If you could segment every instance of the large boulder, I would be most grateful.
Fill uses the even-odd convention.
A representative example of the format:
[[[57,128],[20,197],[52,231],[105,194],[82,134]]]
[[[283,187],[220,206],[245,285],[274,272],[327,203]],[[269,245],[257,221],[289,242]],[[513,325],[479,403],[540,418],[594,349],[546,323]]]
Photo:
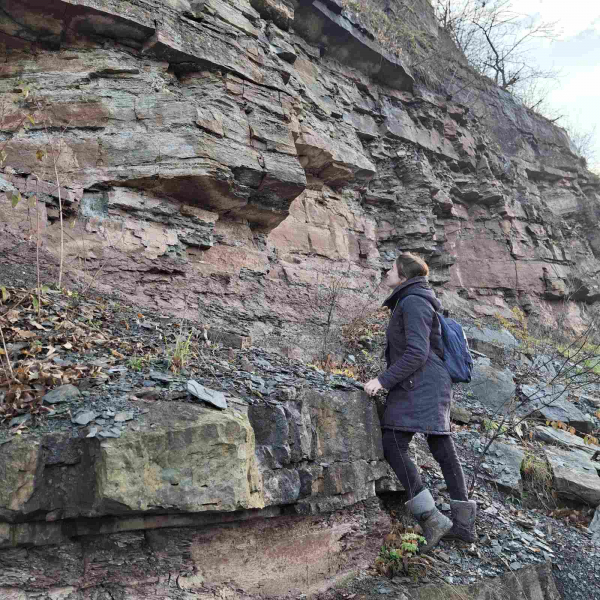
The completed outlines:
[[[503,412],[509,409],[511,403],[515,397],[516,390],[516,386],[513,373],[508,369],[499,369],[491,364],[490,359],[476,359],[472,375],[472,379],[467,388],[479,402],[492,411],[498,411]]]
[[[600,463],[591,461],[589,454],[578,450],[568,451],[552,447],[545,447],[545,453],[553,474],[553,487],[559,496],[595,507],[600,505]]]
[[[52,519],[122,514],[149,511],[175,511],[179,512],[228,511],[264,507],[262,484],[255,456],[254,432],[246,416],[237,411],[220,411],[188,404],[154,404],[150,411],[139,419],[139,431],[129,431],[120,438],[95,439],[91,438],[74,439],[62,434],[50,434],[39,440],[18,439],[0,447],[0,514],[9,520],[24,520],[40,513],[52,514]]]
[[[490,447],[484,462],[482,464],[482,469],[486,475],[486,479],[490,480],[506,491],[521,496],[523,484],[521,473],[521,468],[525,455],[523,448],[514,444],[509,444],[498,442],[494,442]]]
[[[561,422],[567,424],[582,433],[591,433],[593,428],[593,421],[567,398],[567,387],[558,384],[554,385],[536,384],[532,385],[523,385],[521,389],[524,399],[519,408],[521,414],[531,414],[549,421]]]
[[[125,510],[142,511],[157,509],[191,512],[212,511],[233,511],[264,506],[262,487],[256,463],[254,433],[246,416],[236,411],[218,411],[182,404],[175,411],[168,405],[159,404],[144,421],[139,432],[131,432],[119,439],[109,439],[101,442],[97,460],[97,499],[101,504],[118,506]]]
[[[286,402],[270,401],[249,406],[232,401],[233,407],[222,410],[188,403],[157,403],[136,422],[135,430],[126,428],[118,438],[73,438],[64,434],[50,434],[38,439],[17,438],[0,446],[0,518],[10,522],[34,520],[43,514],[50,524],[64,519],[154,513],[226,513],[286,505],[301,514],[327,512],[374,498],[377,490],[402,490],[401,486],[383,456],[380,424],[375,404],[362,392],[318,392],[309,390]]]
[[[517,339],[506,329],[497,330],[486,327],[466,326],[464,329],[470,346],[474,349],[496,359],[500,359],[504,357],[505,353],[516,348],[520,345]]]
[[[343,507],[374,496],[376,489],[389,491],[403,489],[383,457],[380,424],[375,404],[362,392],[332,392],[326,393],[307,390],[294,399],[283,403],[275,402],[252,405],[249,410],[249,417],[256,434],[257,456],[265,484],[265,503],[270,504],[293,504],[295,512],[304,513],[322,512]]]
[[[536,439],[546,443],[554,445],[567,450],[577,450],[592,455],[596,452],[596,448],[585,443],[583,439],[564,430],[547,426],[537,426],[534,431]]]

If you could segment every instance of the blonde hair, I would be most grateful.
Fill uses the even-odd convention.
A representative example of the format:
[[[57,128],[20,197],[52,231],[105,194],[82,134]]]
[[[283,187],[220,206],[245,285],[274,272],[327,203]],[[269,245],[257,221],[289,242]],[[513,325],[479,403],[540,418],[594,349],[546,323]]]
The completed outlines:
[[[425,261],[418,257],[410,253],[402,253],[396,258],[396,263],[398,274],[409,279],[420,276],[428,276],[429,272],[429,268]]]

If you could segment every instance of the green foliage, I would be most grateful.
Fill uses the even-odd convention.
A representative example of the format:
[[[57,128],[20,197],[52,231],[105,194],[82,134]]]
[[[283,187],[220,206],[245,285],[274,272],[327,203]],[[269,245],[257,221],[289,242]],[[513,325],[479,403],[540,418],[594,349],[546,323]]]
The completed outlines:
[[[144,362],[143,358],[139,357],[131,357],[129,361],[129,368],[133,370],[134,371],[141,371],[143,367]]]
[[[489,432],[493,432],[498,431],[500,436],[508,431],[508,427],[504,425],[501,426],[500,424],[493,420],[487,418],[483,420],[482,425],[484,431]]]
[[[552,337],[541,331],[531,332],[526,316],[517,306],[511,310],[515,316],[514,322],[499,315],[495,315],[502,327],[509,331],[513,336],[521,342],[521,348],[524,353],[533,356],[537,354],[555,355],[561,357],[577,360],[580,364],[575,371],[590,372],[600,375],[600,345],[584,340],[585,335],[579,338],[571,337],[566,333]]]
[[[548,463],[543,456],[540,456],[532,450],[526,452],[521,467],[521,471],[523,478],[525,489],[523,496],[523,500],[528,502],[530,506],[536,505],[536,501],[541,501],[543,506],[546,506],[548,502],[552,500],[553,496],[552,484],[553,482],[553,477],[551,469]]]
[[[22,199],[20,192],[16,191],[18,192],[7,192],[6,195],[7,199],[11,204],[12,208],[16,208],[19,203]]]
[[[530,334],[527,318],[524,312],[518,307],[514,307],[511,311],[514,316],[514,321],[497,314],[495,316],[501,326],[512,334],[516,339],[520,341],[524,352],[530,354],[536,351],[540,346],[542,342],[538,339]]]
[[[410,569],[412,559],[416,557],[419,552],[419,547],[427,543],[424,537],[415,533],[409,532],[398,535],[393,534],[387,537],[388,543],[383,545],[375,562],[375,566],[380,573],[385,574],[391,577],[399,573],[408,574]],[[400,547],[393,547],[396,545]]]
[[[180,332],[176,339],[174,348],[167,352],[169,359],[169,366],[170,370],[176,373],[183,369],[187,365],[192,354],[191,346],[192,344],[192,332],[186,335],[184,332]]]
[[[521,466],[521,472],[527,479],[545,487],[549,487],[552,481],[552,474],[549,466],[545,459],[538,456],[532,451],[526,453]]]

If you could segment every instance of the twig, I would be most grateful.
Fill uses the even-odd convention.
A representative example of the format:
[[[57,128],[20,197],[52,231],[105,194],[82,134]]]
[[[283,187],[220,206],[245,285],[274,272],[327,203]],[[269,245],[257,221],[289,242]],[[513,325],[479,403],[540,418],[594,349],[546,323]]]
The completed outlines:
[[[57,156],[52,148],[52,153],[54,172],[56,181],[59,205],[60,233],[60,262],[59,267],[58,290],[62,289],[62,282],[64,259],[64,232],[63,215],[62,200],[60,182],[57,166]]]
[[[3,329],[1,325],[0,326],[0,336],[2,339],[3,346],[6,359],[8,365],[11,378],[14,378],[14,373],[10,361],[4,336],[3,333]]]
[[[87,286],[81,293],[82,296],[85,296],[95,282],[98,277],[106,265],[109,259],[108,254],[106,257],[93,275]],[[127,231],[123,228],[120,239],[115,244],[111,244],[113,248],[116,244],[120,244],[122,241],[126,232]],[[110,244],[108,247],[111,248]]]
[[[37,281],[38,303],[38,320],[40,319],[41,313],[41,294],[40,271],[40,234],[39,211],[39,202],[35,196],[36,206],[36,265]]]

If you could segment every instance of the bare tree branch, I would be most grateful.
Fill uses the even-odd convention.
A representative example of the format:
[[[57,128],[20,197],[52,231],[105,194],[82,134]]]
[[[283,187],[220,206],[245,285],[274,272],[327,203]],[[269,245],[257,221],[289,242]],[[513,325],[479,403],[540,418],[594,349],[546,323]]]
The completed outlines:
[[[475,70],[491,79],[504,90],[508,91],[520,99],[526,98],[525,106],[539,108],[543,105],[548,92],[539,87],[532,87],[531,82],[557,79],[558,71],[540,69],[532,62],[530,41],[541,38],[552,40],[557,36],[556,23],[538,21],[532,17],[521,14],[513,8],[513,0],[431,0],[439,23],[449,34]],[[532,95],[534,90],[542,93],[538,96]]]

